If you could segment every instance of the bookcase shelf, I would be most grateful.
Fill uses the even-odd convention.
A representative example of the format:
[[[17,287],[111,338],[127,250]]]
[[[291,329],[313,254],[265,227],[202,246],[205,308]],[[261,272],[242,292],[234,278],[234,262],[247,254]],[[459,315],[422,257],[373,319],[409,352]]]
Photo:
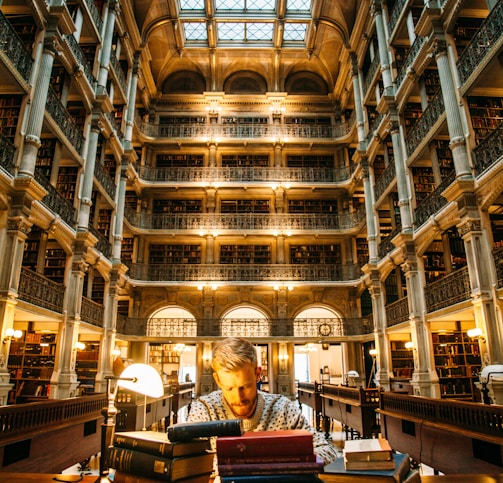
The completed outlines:
[[[21,107],[22,97],[18,95],[10,95],[6,96],[0,96],[0,131],[4,137],[13,143],[18,125],[19,116]]]
[[[265,154],[230,154],[228,155],[222,155],[221,162],[222,167],[269,167],[269,155]]]
[[[109,209],[100,209],[98,219],[98,225],[97,227],[98,231],[108,238],[110,235],[111,224],[113,212],[113,210]]]
[[[29,402],[48,398],[50,390],[50,379],[53,371],[56,351],[56,334],[43,334],[31,332],[25,332],[22,340],[11,341],[10,346],[8,368],[10,375],[10,381],[13,385],[8,397],[9,404]]]
[[[134,243],[134,238],[130,237],[124,236],[121,243],[121,256],[122,262],[128,266],[132,266],[131,265],[133,261]]]
[[[152,264],[196,264],[201,263],[201,245],[177,244],[150,244],[149,263]]]
[[[44,275],[55,282],[63,284],[64,280],[65,271],[66,263],[66,252],[61,248],[54,242],[48,242],[45,254]]]
[[[99,341],[85,341],[86,348],[82,350],[77,351],[76,360],[76,370],[77,378],[80,383],[80,385],[85,387],[86,392],[94,392],[95,381],[98,367],[99,349],[100,344]]]
[[[54,138],[41,138],[41,146],[37,153],[36,167],[37,171],[43,175],[48,181],[51,177],[52,168],[54,164],[53,161],[57,140]]]
[[[499,125],[503,122],[503,97],[469,97],[468,100],[472,125],[475,135],[476,142],[478,143],[486,137]]]
[[[153,204],[153,213],[202,213],[202,200],[172,199],[154,199]]]
[[[341,249],[340,245],[334,244],[326,245],[290,245],[290,263],[295,264],[338,264],[342,263],[341,253]]]
[[[270,213],[270,203],[269,199],[240,199],[238,200],[221,200],[220,207],[220,213]]]
[[[334,168],[334,159],[332,155],[287,155],[286,161],[287,167],[299,167],[322,168]]]
[[[412,170],[416,199],[416,203],[418,203],[424,199],[434,190],[436,186],[434,178],[433,171],[431,167],[413,167]]]
[[[157,154],[156,159],[156,166],[160,168],[169,167],[202,167],[204,163],[204,154]]]
[[[338,214],[338,204],[337,200],[304,199],[300,200],[296,200],[290,199],[288,202],[288,209],[289,213],[317,213]]]
[[[366,238],[356,238],[356,254],[357,262],[360,263],[367,263],[369,259],[369,253],[368,242]]]
[[[62,167],[59,171],[57,181],[57,188],[61,195],[66,199],[73,203],[76,195],[76,190],[78,179],[79,171],[79,167]]]
[[[155,368],[161,374],[167,374],[165,375],[176,377],[175,383],[178,382],[178,376],[180,361],[180,353],[176,349],[176,344],[162,343],[160,344],[150,344],[149,349],[149,364]]]
[[[475,392],[474,382],[478,381],[481,365],[480,350],[478,342],[470,339],[464,331],[460,330],[455,330],[447,333],[432,332],[433,347],[435,362],[435,367],[439,378],[441,397],[444,398],[467,399],[473,400]]]
[[[251,264],[255,263],[260,264],[266,264],[271,263],[271,249],[270,245],[229,245],[225,244],[220,246],[220,263],[225,264]]]
[[[393,373],[394,377],[399,378],[411,378],[414,366],[412,350],[406,348],[404,344],[408,341],[391,341],[390,344],[392,363]]]

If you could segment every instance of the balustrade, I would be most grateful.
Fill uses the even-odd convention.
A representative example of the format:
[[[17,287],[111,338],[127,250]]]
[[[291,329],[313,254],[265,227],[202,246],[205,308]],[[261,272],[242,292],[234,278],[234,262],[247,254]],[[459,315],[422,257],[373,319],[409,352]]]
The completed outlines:
[[[404,7],[407,2],[407,0],[397,0],[394,4],[393,8],[389,17],[388,26],[389,24],[389,30],[390,36],[393,31],[400,17],[404,12]]]
[[[424,292],[427,311],[429,313],[444,308],[452,306],[456,304],[471,299],[471,291],[468,268],[464,267],[451,273],[440,279],[425,286]]]
[[[395,79],[396,85],[397,91],[398,91],[402,83],[407,75],[408,70],[413,68],[415,60],[426,41],[426,37],[416,37],[411,47],[401,65],[401,67],[397,74],[396,81]]]
[[[97,8],[95,2],[95,0],[85,0],[84,3],[88,10],[90,15],[90,17],[93,21],[98,33],[102,33],[103,24],[102,19],[100,13]]]
[[[363,84],[363,92],[366,93],[370,87],[373,81],[378,69],[380,66],[380,59],[378,55],[375,55],[369,68],[365,76]]]
[[[44,308],[60,314],[63,312],[63,308],[65,288],[64,285],[55,282],[42,275],[22,267],[20,276],[18,292],[20,300],[30,303],[38,307]]]
[[[81,318],[82,320],[98,327],[103,327],[104,315],[104,306],[86,297],[82,297],[81,312]]]
[[[474,149],[474,165],[478,176],[487,169],[496,164],[503,154],[503,121]]]
[[[112,50],[110,57],[110,63],[112,67],[112,73],[115,77],[119,87],[122,92],[124,97],[127,97],[128,90],[127,89],[127,84],[125,76],[120,64],[114,52]]]
[[[374,187],[374,191],[375,201],[379,200],[384,193],[391,184],[392,182],[396,181],[396,170],[395,165],[393,157],[381,175],[376,181]]]
[[[90,86],[94,87],[95,83],[95,79],[93,75],[92,70],[86,58],[74,36],[71,34],[65,37],[65,40],[75,58],[77,64],[84,74]]]
[[[476,73],[487,55],[496,55],[500,49],[497,45],[501,46],[503,42],[503,1],[500,0],[490,12],[473,37],[468,45],[464,50],[458,60],[457,65],[461,85],[465,84],[472,74]]]
[[[8,172],[11,174],[14,174],[15,163],[14,160],[15,148],[13,144],[4,136],[0,132],[0,166],[4,168]]]
[[[96,161],[95,166],[94,174],[97,180],[105,190],[112,200],[115,200],[116,190],[116,186],[113,180],[107,172],[101,163],[97,162]]]
[[[0,43],[1,47],[0,52],[0,57],[3,57],[8,63],[13,65],[16,70],[21,76],[26,83],[29,83],[33,63],[33,59],[16,32],[4,14],[0,10]]]
[[[112,246],[108,238],[106,237],[93,226],[89,225],[89,230],[98,240],[95,246],[95,248],[101,252],[104,256],[109,258],[112,253]]]
[[[410,316],[407,296],[406,296],[398,300],[385,306],[387,327],[391,327],[398,324],[408,321]]]

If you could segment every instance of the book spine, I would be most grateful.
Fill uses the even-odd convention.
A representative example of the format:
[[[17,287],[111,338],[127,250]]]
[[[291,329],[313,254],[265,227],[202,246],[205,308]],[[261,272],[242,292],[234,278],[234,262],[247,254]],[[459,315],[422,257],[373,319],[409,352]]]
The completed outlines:
[[[286,474],[321,473],[324,466],[322,461],[317,460],[314,462],[306,462],[276,463],[274,464],[270,463],[258,464],[260,463],[240,464],[234,464],[226,465],[218,464],[218,471],[221,476],[246,475]]]
[[[172,442],[181,441],[187,441],[196,438],[216,436],[239,436],[243,434],[243,425],[242,420],[238,419],[233,420],[229,420],[209,421],[189,423],[179,423],[168,427],[167,430],[168,439]]]
[[[108,456],[110,467],[123,472],[146,476],[146,477],[170,481],[171,460],[141,452],[119,447],[111,447]]]
[[[136,438],[129,436],[122,436],[115,433],[114,440],[114,446],[134,450],[164,457],[173,457],[173,446],[169,443],[149,441]]]
[[[307,437],[301,436],[297,437],[293,436],[288,438],[276,440],[272,438],[268,438],[261,440],[256,438],[246,441],[241,438],[219,438],[216,443],[217,453],[219,457],[262,457],[282,455],[309,455],[314,453],[312,437]]]
[[[287,455],[265,456],[244,456],[230,457],[218,456],[218,460],[219,464],[227,465],[234,464],[254,464],[258,463],[262,464],[279,463],[302,462],[313,462],[316,460],[314,452],[308,455],[293,455],[295,454]]]

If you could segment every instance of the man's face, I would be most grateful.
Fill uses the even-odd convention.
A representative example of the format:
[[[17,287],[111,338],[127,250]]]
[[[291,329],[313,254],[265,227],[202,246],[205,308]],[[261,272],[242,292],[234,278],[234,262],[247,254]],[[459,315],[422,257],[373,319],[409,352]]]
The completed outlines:
[[[255,411],[257,400],[257,383],[260,377],[261,367],[255,368],[248,363],[235,371],[229,371],[221,369],[214,373],[214,379],[222,391],[225,399],[236,417],[242,419],[247,419],[251,417]]]

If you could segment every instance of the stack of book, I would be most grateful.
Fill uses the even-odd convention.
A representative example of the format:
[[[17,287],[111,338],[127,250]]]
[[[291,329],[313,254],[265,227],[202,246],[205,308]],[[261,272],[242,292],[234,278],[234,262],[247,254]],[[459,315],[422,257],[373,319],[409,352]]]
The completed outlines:
[[[109,467],[115,469],[114,483],[144,483],[164,481],[190,483],[207,483],[213,470],[214,453],[209,452],[209,439],[197,439],[181,442],[170,442],[165,433],[150,431],[131,431],[129,432],[119,432],[114,435],[114,442],[108,453]]]
[[[320,482],[316,475],[323,472],[324,462],[314,454],[313,445],[313,434],[306,430],[281,430],[272,431],[244,432],[241,436],[229,437],[218,437],[216,441],[218,472],[221,483],[249,483],[261,481],[300,483]]]
[[[375,470],[387,470],[394,469],[395,465],[392,448],[387,440],[382,437],[377,439],[369,439],[349,440],[345,442],[343,453],[345,468],[348,470],[364,470],[368,469]]]

